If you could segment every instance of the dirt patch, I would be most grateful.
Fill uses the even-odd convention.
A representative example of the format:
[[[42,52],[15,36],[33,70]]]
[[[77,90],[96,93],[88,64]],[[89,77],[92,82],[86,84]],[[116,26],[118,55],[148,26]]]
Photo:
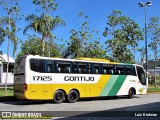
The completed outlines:
[[[150,93],[146,93],[149,94],[160,94],[160,92],[148,92]]]

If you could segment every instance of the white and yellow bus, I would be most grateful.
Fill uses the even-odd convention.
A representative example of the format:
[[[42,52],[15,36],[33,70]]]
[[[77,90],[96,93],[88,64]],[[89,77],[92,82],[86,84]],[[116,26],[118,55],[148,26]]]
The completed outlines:
[[[145,73],[143,67],[139,65],[135,64],[131,64],[110,62],[109,60],[100,59],[84,58],[73,59],[51,58],[38,56],[29,55],[21,58],[15,63],[14,72],[14,94],[17,98],[21,99],[40,100],[52,100],[56,103],[60,103],[66,100],[72,103],[78,101],[79,98],[91,97],[110,96],[116,96],[125,95],[131,98],[137,94],[146,94],[147,90],[147,81],[145,77]]]

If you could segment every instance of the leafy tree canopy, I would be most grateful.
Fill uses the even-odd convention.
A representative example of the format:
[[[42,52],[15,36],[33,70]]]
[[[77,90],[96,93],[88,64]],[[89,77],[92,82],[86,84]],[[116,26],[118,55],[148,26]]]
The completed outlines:
[[[138,45],[137,41],[138,42],[139,40],[143,40],[143,37],[142,32],[140,28],[136,22],[129,17],[123,16],[119,10],[114,10],[110,16],[109,15],[106,23],[107,27],[106,26],[104,33],[103,31],[103,36],[106,37],[110,38],[106,41],[107,48],[106,46],[107,51],[112,51],[112,57],[115,61],[120,62],[133,62],[133,54],[131,50],[129,49],[133,47],[134,49],[135,50],[136,50],[135,47],[139,46]]]
[[[17,59],[18,58],[22,56],[30,54],[34,55],[38,55],[42,56],[41,47],[42,49],[42,40],[40,38],[34,37],[28,37],[30,38],[22,43],[22,44],[20,53],[17,55]],[[49,57],[60,57],[60,49],[57,44],[55,44],[51,39],[50,41],[46,41],[45,44],[46,44],[44,54],[44,56]]]

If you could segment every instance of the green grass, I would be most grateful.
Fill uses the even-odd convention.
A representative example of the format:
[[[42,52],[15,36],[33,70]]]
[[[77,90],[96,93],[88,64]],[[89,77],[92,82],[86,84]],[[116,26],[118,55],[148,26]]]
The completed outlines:
[[[155,89],[156,88],[152,86],[151,88],[151,85],[148,89],[148,93],[156,93],[154,92],[159,93],[160,93],[160,87],[158,87]]]
[[[13,88],[7,88],[7,96],[13,96]],[[0,88],[0,97],[3,96],[4,96],[5,89],[4,88]]]

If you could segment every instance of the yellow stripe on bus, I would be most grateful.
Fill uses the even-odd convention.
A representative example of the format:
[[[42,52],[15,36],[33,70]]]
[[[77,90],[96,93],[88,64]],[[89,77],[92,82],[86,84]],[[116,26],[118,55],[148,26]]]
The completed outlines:
[[[77,89],[79,91],[80,95],[80,97],[98,97],[104,88],[105,86],[108,82],[111,75],[101,75],[100,79],[99,79],[98,83],[94,83],[78,84],[28,84],[27,87],[28,88],[26,92],[25,90],[25,98],[30,99],[35,99],[39,100],[46,99],[53,99],[54,93],[56,90],[61,89],[65,91],[66,95],[68,94],[71,89]]]

